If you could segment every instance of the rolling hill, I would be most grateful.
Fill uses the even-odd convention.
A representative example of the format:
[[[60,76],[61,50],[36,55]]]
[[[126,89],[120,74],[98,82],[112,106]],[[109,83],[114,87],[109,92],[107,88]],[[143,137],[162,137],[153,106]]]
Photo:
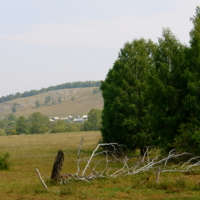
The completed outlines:
[[[24,116],[26,117],[34,112],[40,112],[45,115],[51,118],[56,116],[61,117],[72,115],[74,117],[83,115],[89,113],[90,109],[94,108],[103,109],[103,99],[100,91],[99,93],[93,94],[94,87],[89,87],[85,88],[81,88],[65,89],[50,91],[29,97],[20,98],[5,102],[0,104],[0,116],[1,118],[6,115],[12,112],[12,107],[15,103],[17,108],[16,116]],[[50,103],[46,104],[44,103],[47,96],[51,97]],[[35,103],[37,100],[40,102],[41,106],[37,108],[36,107]],[[61,103],[52,104],[52,102],[57,102],[57,98],[61,98]],[[73,96],[74,100],[71,100]]]

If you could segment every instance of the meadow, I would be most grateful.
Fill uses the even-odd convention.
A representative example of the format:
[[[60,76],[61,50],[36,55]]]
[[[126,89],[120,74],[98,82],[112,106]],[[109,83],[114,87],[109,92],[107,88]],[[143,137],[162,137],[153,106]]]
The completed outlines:
[[[97,179],[90,182],[72,181],[65,185],[53,184],[50,182],[50,178],[53,165],[58,150],[62,149],[65,154],[65,158],[62,173],[76,173],[77,169],[77,151],[81,138],[84,138],[82,149],[81,157],[89,157],[101,138],[100,132],[81,132],[79,133],[69,133],[51,134],[0,136],[0,153],[2,154],[8,152],[10,155],[10,169],[5,171],[0,171],[0,199],[5,200],[24,200],[28,199],[32,200],[69,199],[69,200],[76,199],[131,199],[139,200],[152,199],[199,199],[200,187],[200,176],[197,172],[189,173],[165,173],[161,174],[160,183],[155,183],[155,173],[141,173],[134,175],[127,176],[110,179]],[[38,168],[44,181],[47,184],[49,191],[44,189],[35,171],[36,166]]]

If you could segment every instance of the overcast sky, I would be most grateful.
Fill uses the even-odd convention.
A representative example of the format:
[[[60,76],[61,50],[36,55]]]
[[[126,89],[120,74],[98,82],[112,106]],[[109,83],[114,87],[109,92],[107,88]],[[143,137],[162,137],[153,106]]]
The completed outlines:
[[[68,82],[94,80],[104,80],[108,71],[112,66],[125,42],[138,38],[152,39],[155,43],[161,35],[163,27],[169,27],[181,42],[187,44],[189,43],[189,33],[192,28],[192,24],[189,19],[195,14],[195,7],[200,5],[199,0],[127,0],[41,0],[0,0],[0,97],[11,94],[49,87]]]

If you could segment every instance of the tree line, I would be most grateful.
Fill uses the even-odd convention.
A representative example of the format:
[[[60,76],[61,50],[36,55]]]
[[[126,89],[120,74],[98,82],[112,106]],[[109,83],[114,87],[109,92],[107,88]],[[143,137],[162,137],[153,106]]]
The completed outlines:
[[[80,82],[70,82],[62,84],[60,84],[56,86],[51,86],[47,88],[43,88],[39,90],[35,90],[27,91],[23,93],[21,93],[17,92],[16,94],[12,94],[5,96],[1,97],[0,99],[0,103],[1,103],[12,100],[18,98],[33,96],[38,94],[43,93],[50,91],[62,89],[78,88],[91,87],[99,87],[101,85],[101,81],[87,81],[83,82],[79,81]]]
[[[195,154],[200,154],[200,59],[200,7],[197,7],[195,15],[191,19],[194,28],[190,31],[190,40],[189,45],[182,44],[172,32],[169,28],[163,29],[162,35],[155,44],[152,40],[140,39],[136,39],[131,42],[125,43],[124,47],[120,50],[119,55],[113,66],[109,71],[105,80],[100,87],[104,100],[104,107],[102,113],[102,132],[103,142],[115,142],[126,145],[131,151],[139,148],[142,155],[148,146],[154,146],[163,148],[167,150],[177,148],[181,151],[188,151]]]
[[[101,126],[101,110],[99,109],[93,108],[89,111],[88,116],[88,120],[87,120],[83,123],[73,123],[69,121],[61,120],[62,119],[55,121],[50,121],[48,117],[44,115],[39,112],[35,112],[28,116],[27,118],[23,116],[17,117],[13,114],[6,115],[3,119],[0,120],[0,134],[1,136],[6,135],[11,135],[30,134],[34,134],[55,133],[71,132],[90,131],[99,131]]]

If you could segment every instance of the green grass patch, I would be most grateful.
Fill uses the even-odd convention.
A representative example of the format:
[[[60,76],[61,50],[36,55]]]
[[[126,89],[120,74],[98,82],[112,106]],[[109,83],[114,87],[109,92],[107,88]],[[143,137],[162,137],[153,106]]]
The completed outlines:
[[[9,153],[5,153],[1,155],[0,156],[0,170],[9,170],[10,168],[10,161],[9,163],[10,154]]]
[[[108,179],[109,178],[103,178],[89,182],[89,183],[81,181],[71,181],[63,185],[51,182],[50,178],[53,165],[58,150],[62,149],[65,154],[65,159],[62,171],[62,173],[69,173],[74,174],[77,170],[77,152],[80,141],[83,136],[84,142],[82,147],[81,158],[90,156],[101,138],[100,132],[83,132],[81,133],[69,133],[53,134],[35,135],[1,136],[0,145],[0,151],[4,156],[8,151],[10,155],[9,160],[6,160],[13,164],[10,166],[10,170],[4,170],[0,171],[0,175],[1,179],[0,184],[0,189],[1,197],[6,200],[19,199],[42,199],[46,200],[55,199],[96,199],[94,200],[103,199],[157,199],[199,199],[200,183],[200,177],[199,173],[177,173],[161,173],[159,183],[155,183],[156,175],[154,172],[142,172],[138,174]],[[49,191],[46,190],[41,183],[35,171],[36,166],[38,168],[43,179],[48,187]],[[109,167],[114,169],[122,167],[122,163],[111,163]],[[105,163],[100,163],[96,170],[101,171]],[[82,161],[80,165],[83,170],[85,168],[86,162]],[[105,158],[101,155],[94,158],[94,161]],[[87,174],[91,173],[91,169],[89,167]],[[139,158],[137,157],[133,162],[137,162]],[[91,168],[95,165],[91,162]]]

